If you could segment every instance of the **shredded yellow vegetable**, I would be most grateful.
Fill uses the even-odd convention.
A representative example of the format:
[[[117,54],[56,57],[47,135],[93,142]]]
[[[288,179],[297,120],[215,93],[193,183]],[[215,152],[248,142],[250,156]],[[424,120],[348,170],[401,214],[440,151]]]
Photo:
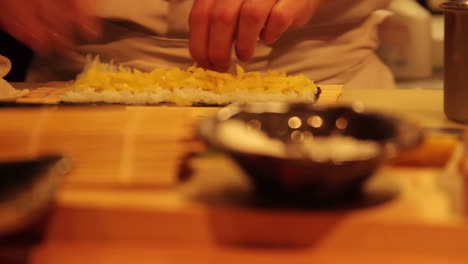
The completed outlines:
[[[303,74],[295,76],[288,76],[285,72],[281,72],[272,70],[265,73],[255,72],[246,72],[241,66],[237,65],[237,74],[221,73],[192,66],[185,70],[178,68],[165,69],[161,68],[156,69],[150,72],[144,72],[119,66],[115,66],[97,61],[94,61],[77,79],[73,85],[72,90],[78,91],[82,89],[87,89],[91,88],[97,91],[119,91],[126,90],[145,91],[151,89],[170,89],[192,87],[218,93],[230,93],[238,91],[256,93],[287,93],[294,92],[300,94],[307,90],[317,91],[315,83]]]

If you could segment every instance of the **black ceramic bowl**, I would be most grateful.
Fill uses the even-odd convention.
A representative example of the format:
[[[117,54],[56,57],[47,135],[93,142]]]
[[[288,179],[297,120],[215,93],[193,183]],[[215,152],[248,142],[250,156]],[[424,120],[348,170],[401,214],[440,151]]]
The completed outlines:
[[[358,111],[348,106],[338,106],[320,107],[308,104],[262,103],[241,105],[232,105],[222,109],[217,115],[204,120],[199,125],[199,135],[209,146],[227,153],[234,158],[251,179],[259,196],[278,201],[314,203],[318,201],[340,199],[359,192],[363,184],[387,158],[401,151],[418,145],[423,140],[423,134],[421,129],[413,123],[385,114],[374,112]],[[337,162],[332,160],[315,160],[305,156],[291,155],[279,156],[236,148],[221,137],[219,132],[221,125],[230,120],[239,120],[260,130],[270,138],[279,140],[286,146],[293,146],[296,140],[308,135],[314,138],[329,138],[337,135],[365,142],[375,142],[378,149],[375,154],[364,158],[360,157]],[[235,141],[244,140],[241,135]]]
[[[19,232],[23,232],[40,221],[48,214],[49,210],[53,207],[53,203],[58,186],[62,178],[70,169],[70,160],[59,155],[49,155],[17,160],[0,161],[0,243],[7,237],[12,236]]]

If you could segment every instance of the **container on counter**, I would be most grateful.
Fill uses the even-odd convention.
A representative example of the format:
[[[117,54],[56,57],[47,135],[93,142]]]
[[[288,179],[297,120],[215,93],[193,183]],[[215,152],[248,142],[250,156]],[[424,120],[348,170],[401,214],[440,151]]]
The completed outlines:
[[[381,31],[381,46],[378,52],[383,61],[391,68],[394,74],[397,79],[417,79],[428,78],[432,76],[433,63],[432,58],[432,25],[430,12],[414,0],[393,0],[388,8],[393,14],[382,24]]]
[[[464,123],[468,123],[468,1],[452,0],[442,4],[445,16],[445,46],[444,50],[445,56],[444,99],[444,110],[447,117],[451,120]]]

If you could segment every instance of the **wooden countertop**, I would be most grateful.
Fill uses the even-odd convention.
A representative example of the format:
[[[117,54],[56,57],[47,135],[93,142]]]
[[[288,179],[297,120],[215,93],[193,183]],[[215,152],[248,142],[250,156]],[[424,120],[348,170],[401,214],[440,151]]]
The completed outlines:
[[[462,210],[454,207],[454,200],[464,200],[461,186],[441,187],[440,182],[464,181],[461,175],[454,172],[454,165],[446,167],[385,167],[376,178],[391,179],[401,189],[398,198],[375,206],[358,208],[354,210],[318,211],[254,209],[234,204],[227,206],[212,205],[189,199],[179,186],[177,177],[184,154],[202,148],[193,137],[195,124],[199,119],[217,112],[217,108],[152,107],[100,107],[82,108],[53,106],[45,108],[0,108],[0,159],[6,159],[56,151],[70,155],[76,164],[58,194],[57,209],[50,222],[45,242],[32,252],[31,263],[97,263],[184,263],[189,261],[222,263],[257,262],[283,263],[289,260],[299,264],[314,261],[326,263],[464,263],[468,257],[468,231]],[[402,90],[389,91],[364,90],[345,92],[339,101],[345,103],[362,102],[368,106],[401,113],[425,126],[460,126],[446,120],[441,111],[441,92],[429,91],[410,92]],[[238,169],[225,159],[213,160],[209,157],[193,160],[191,164],[200,178],[209,179],[196,187],[203,190],[219,183],[214,179],[240,175]]]
[[[424,90],[418,89],[410,90],[394,89],[390,90],[366,89],[361,90],[345,90],[339,100],[342,103],[357,103],[362,105],[369,109],[376,109],[397,114],[416,121],[427,127],[464,127],[454,122],[447,120],[444,113],[443,104],[443,89]]]

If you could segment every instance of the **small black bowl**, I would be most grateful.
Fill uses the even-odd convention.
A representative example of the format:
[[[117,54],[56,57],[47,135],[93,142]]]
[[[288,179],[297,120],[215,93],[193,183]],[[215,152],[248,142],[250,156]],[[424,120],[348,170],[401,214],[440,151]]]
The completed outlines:
[[[257,195],[281,203],[298,203],[317,204],[345,199],[360,192],[364,183],[386,159],[402,150],[416,146],[422,141],[424,136],[421,128],[414,124],[396,117],[376,112],[359,111],[349,106],[336,106],[320,107],[308,104],[262,103],[232,105],[222,109],[217,115],[201,121],[198,130],[200,137],[211,147],[222,151],[230,155],[250,177]],[[294,146],[297,140],[306,135],[316,138],[329,138],[336,135],[368,142],[375,142],[378,149],[373,155],[338,161],[329,159],[323,160],[315,160],[307,156],[302,156],[297,154],[280,156],[238,148],[221,138],[219,133],[221,125],[230,120],[239,120],[249,126],[259,130],[271,139],[276,139],[288,146]],[[243,140],[240,134],[236,141]]]
[[[63,156],[54,154],[14,160],[0,161],[0,244],[6,239],[24,231],[39,222],[46,216],[53,206],[56,193],[63,176],[70,171],[71,161]]]

